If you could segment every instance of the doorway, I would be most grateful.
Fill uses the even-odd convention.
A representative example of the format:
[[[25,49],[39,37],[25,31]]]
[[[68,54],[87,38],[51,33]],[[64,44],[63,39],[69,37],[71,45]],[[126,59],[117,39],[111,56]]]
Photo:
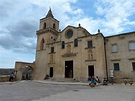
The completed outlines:
[[[32,80],[32,67],[30,66],[25,66],[22,70],[22,80]]]
[[[65,61],[65,78],[73,78],[73,61]]]
[[[94,66],[92,65],[90,66],[88,66],[88,76],[92,77],[93,75],[94,77]]]
[[[50,77],[53,77],[53,67],[50,67]]]

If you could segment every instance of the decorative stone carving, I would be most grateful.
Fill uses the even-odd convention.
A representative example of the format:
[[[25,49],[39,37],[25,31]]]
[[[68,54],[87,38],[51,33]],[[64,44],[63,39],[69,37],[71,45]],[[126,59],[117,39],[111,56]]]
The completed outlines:
[[[88,50],[88,60],[92,60],[93,59],[93,55],[92,50]]]
[[[61,56],[63,57],[67,57],[76,56],[76,53],[66,53]]]
[[[50,57],[50,63],[53,63],[54,57],[53,59],[53,54],[51,54]]]
[[[67,57],[76,56],[76,53],[71,52],[71,45],[69,43],[67,46],[67,52],[61,56],[63,57]]]
[[[67,53],[71,53],[71,45],[69,43],[67,46]]]

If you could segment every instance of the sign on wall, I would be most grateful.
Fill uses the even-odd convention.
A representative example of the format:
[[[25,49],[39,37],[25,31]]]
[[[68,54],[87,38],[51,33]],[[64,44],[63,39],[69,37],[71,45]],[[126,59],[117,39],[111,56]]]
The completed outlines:
[[[110,77],[114,77],[114,70],[112,69],[110,69]]]

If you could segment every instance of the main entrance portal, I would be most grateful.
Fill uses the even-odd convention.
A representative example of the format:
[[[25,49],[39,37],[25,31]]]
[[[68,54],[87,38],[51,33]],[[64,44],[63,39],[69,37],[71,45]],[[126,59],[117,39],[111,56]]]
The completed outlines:
[[[73,78],[73,61],[65,61],[65,78]]]

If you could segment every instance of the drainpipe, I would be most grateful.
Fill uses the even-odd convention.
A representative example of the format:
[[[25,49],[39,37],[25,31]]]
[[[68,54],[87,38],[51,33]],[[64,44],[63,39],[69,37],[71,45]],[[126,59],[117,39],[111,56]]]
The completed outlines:
[[[106,46],[105,48],[106,44],[105,37],[104,38],[104,44],[105,56],[105,60],[106,70],[106,74],[108,80],[108,72],[107,61],[106,50]]]

